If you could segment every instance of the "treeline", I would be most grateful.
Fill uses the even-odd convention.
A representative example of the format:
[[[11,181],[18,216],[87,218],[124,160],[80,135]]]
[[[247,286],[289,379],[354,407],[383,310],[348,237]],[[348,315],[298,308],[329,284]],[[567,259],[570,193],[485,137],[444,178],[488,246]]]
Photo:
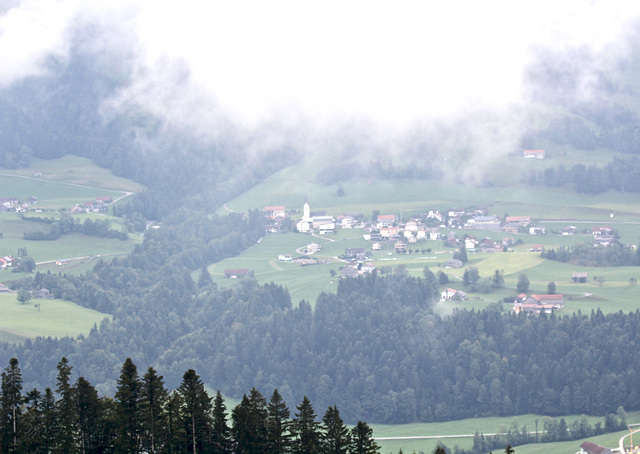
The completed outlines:
[[[608,247],[598,247],[589,242],[566,247],[561,245],[558,249],[552,248],[541,251],[541,257],[552,260],[584,266],[597,267],[626,266],[640,266],[640,249],[625,246],[615,240]]]
[[[135,365],[129,357],[122,366],[114,397],[100,396],[97,389],[81,375],[72,383],[72,368],[65,356],[58,362],[55,394],[48,386],[43,393],[35,388],[23,394],[22,374],[17,358],[11,358],[1,377],[0,416],[0,448],[3,453],[20,452],[34,454],[63,453],[67,454],[138,453],[160,454],[203,453],[217,454],[248,453],[372,454],[379,452],[371,427],[361,421],[349,430],[345,425],[336,406],[329,406],[320,422],[309,399],[303,399],[293,416],[276,388],[269,401],[254,387],[229,414],[220,391],[213,398],[209,396],[199,375],[192,368],[185,372],[178,388],[172,391],[166,389],[163,378],[151,366],[141,378]]]
[[[568,169],[562,165],[547,168],[542,172],[530,178],[530,182],[538,182],[551,187],[568,187],[580,193],[596,195],[611,190],[622,192],[640,192],[640,160],[637,156],[621,157],[616,157],[605,166],[577,164]]]
[[[88,218],[82,223],[75,219],[69,214],[63,213],[59,219],[54,217],[22,216],[22,220],[31,222],[42,223],[51,225],[49,232],[37,231],[24,232],[23,236],[25,240],[44,241],[53,241],[65,234],[73,233],[77,233],[104,238],[116,238],[124,241],[128,239],[128,232],[116,230],[110,228],[110,222],[108,219],[98,220],[93,220]]]

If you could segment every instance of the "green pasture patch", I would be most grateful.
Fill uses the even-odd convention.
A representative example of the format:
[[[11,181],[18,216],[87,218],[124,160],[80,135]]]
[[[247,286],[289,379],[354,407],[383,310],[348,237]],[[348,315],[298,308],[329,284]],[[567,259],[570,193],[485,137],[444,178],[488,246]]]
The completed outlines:
[[[504,433],[516,423],[521,430],[524,425],[528,431],[535,431],[536,427],[535,421],[538,420],[538,430],[543,430],[543,416],[529,414],[513,417],[496,417],[478,418],[436,423],[418,423],[394,425],[371,424],[377,442],[381,447],[381,453],[397,454],[401,448],[403,452],[416,452],[432,453],[439,440],[452,450],[457,444],[460,449],[470,449],[473,445],[473,435],[477,432],[481,434]],[[579,446],[585,441],[590,441],[605,447],[617,447],[620,439],[628,431],[622,431],[573,441],[550,443],[541,443],[517,446],[514,451],[519,454],[540,454],[544,453],[573,454],[579,450]],[[380,440],[379,438],[395,437],[440,436],[448,437],[446,438],[393,440]],[[640,412],[628,412],[628,423],[635,423],[640,417]],[[583,417],[580,415],[563,416],[568,425]],[[603,417],[586,416],[587,421],[592,425],[599,421],[603,424]],[[456,435],[468,435],[460,438],[448,438]],[[492,452],[503,452],[504,449],[496,449]],[[555,417],[556,421],[561,418]]]
[[[108,196],[113,198],[114,200],[125,195],[123,192],[109,189],[104,189],[45,180],[39,180],[35,178],[24,177],[20,177],[4,172],[0,174],[0,194],[6,198],[13,197],[17,198],[22,202],[26,202],[32,196],[38,197],[38,203],[32,207],[40,207],[44,209],[56,209],[65,208],[69,209],[74,204],[82,204],[86,201],[95,201],[97,197]]]
[[[16,254],[17,248],[26,247],[30,256],[33,257],[36,263],[79,257],[97,256],[106,255],[127,253],[132,250],[134,245],[140,241],[139,237],[131,235],[129,240],[123,240],[108,238],[103,238],[76,233],[61,236],[58,240],[50,241],[30,241],[26,240],[12,241],[9,239],[4,239],[0,240],[0,247],[3,251],[7,250],[12,254]]]
[[[20,304],[17,300],[15,293],[0,294],[0,309],[2,313],[0,320],[0,337],[18,339],[34,338],[39,336],[52,337],[77,336],[81,334],[88,334],[94,325],[99,325],[104,318],[110,318],[112,316],[89,309],[83,308],[71,302],[62,300],[34,299],[25,304]]]
[[[36,179],[42,181],[65,183],[81,186],[88,186],[99,189],[106,189],[116,191],[136,192],[144,190],[145,186],[128,179],[116,176],[108,169],[100,167],[87,158],[69,154],[59,158],[48,160],[33,158],[29,169],[19,169],[3,172]]]
[[[513,252],[501,253],[495,253],[477,254],[483,256],[480,261],[474,263],[473,265],[477,267],[481,276],[489,277],[493,275],[496,269],[503,271],[505,276],[510,275],[518,274],[543,262],[545,259],[541,258],[539,252]]]
[[[543,430],[543,416],[529,414],[513,417],[497,417],[477,418],[435,423],[417,423],[393,425],[371,424],[377,442],[381,447],[381,453],[397,454],[401,448],[403,452],[417,452],[431,453],[440,441],[452,450],[456,445],[461,449],[471,449],[473,445],[473,437],[475,433],[485,434],[504,433],[517,423],[520,430],[524,425],[528,431],[535,431],[536,427],[535,421],[538,420],[538,430]],[[519,446],[514,448],[516,453],[548,453],[573,454],[579,450],[579,445],[587,440],[579,440],[570,442],[554,443],[543,443]],[[591,438],[588,439],[604,446],[617,447],[619,438],[626,432],[620,432]],[[568,425],[582,417],[578,415],[563,416]],[[586,416],[587,420],[592,425],[599,421],[603,423],[603,417]],[[413,439],[395,440],[385,439],[400,437],[435,437],[426,439]],[[635,413],[630,413],[629,421],[633,420]],[[570,445],[574,451],[566,450]],[[492,452],[503,452],[503,448]]]

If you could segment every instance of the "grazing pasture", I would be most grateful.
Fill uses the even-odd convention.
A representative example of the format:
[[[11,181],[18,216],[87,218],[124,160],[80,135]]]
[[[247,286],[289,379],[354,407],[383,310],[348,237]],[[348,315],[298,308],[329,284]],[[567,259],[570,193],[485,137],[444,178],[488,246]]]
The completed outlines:
[[[15,293],[0,294],[0,310],[2,314],[0,321],[0,340],[16,342],[39,336],[48,337],[59,337],[70,336],[75,337],[81,334],[87,335],[94,325],[98,326],[106,318],[111,319],[110,315],[101,313],[94,310],[83,308],[69,301],[42,299],[32,299],[24,304],[19,303]]]

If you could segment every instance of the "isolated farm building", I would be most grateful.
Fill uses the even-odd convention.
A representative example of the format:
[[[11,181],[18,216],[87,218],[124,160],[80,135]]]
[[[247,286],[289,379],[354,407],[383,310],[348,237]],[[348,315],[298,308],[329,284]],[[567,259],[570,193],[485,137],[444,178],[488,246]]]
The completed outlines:
[[[292,256],[291,254],[281,254],[278,256],[278,260],[281,261],[291,261],[293,257]]]
[[[394,224],[396,220],[395,215],[391,214],[392,215],[379,215],[378,214],[376,227],[380,229],[384,227],[388,227],[393,225]]]
[[[565,226],[560,232],[561,235],[565,235],[566,236],[571,235],[575,235],[577,231],[577,227],[573,226]]]
[[[564,307],[564,300],[562,294],[544,294],[540,295],[534,294],[527,298],[524,302],[526,304],[549,305],[553,306],[554,310],[563,307]]]
[[[0,293],[7,293],[9,292],[9,288],[5,286],[6,285],[0,283]]]
[[[460,268],[463,266],[463,262],[457,259],[450,259],[445,263],[445,267],[452,268]]]
[[[544,245],[538,244],[534,245],[533,245],[529,248],[529,252],[542,252],[544,249]]]
[[[230,279],[235,279],[244,277],[250,274],[250,273],[249,269],[226,269],[224,270],[225,278]]]
[[[587,441],[580,445],[580,454],[613,454],[612,450]]]
[[[525,159],[544,159],[545,157],[545,151],[543,150],[523,150],[523,155]]]
[[[97,202],[103,204],[107,204],[112,203],[112,197],[108,196],[99,196],[101,197],[97,197],[96,200]]]
[[[588,272],[574,272],[572,278],[573,282],[580,283],[586,283],[588,279]]]
[[[467,295],[464,291],[451,288],[448,288],[441,292],[441,300],[446,301],[462,301],[466,300]]]
[[[42,288],[34,294],[34,298],[43,299],[53,299],[54,297],[47,288]]]
[[[286,213],[285,206],[265,206],[264,210],[266,215],[267,216],[272,219],[279,219],[286,218]]]

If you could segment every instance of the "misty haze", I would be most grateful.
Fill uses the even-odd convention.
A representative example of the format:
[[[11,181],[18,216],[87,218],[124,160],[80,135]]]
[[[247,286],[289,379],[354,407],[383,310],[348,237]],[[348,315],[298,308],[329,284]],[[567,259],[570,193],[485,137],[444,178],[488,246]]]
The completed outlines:
[[[160,1],[0,0],[0,393],[0,451],[18,453],[483,453],[498,452],[575,454],[640,452],[640,368],[640,247],[640,6],[621,1],[515,2],[322,2],[172,2]]]

